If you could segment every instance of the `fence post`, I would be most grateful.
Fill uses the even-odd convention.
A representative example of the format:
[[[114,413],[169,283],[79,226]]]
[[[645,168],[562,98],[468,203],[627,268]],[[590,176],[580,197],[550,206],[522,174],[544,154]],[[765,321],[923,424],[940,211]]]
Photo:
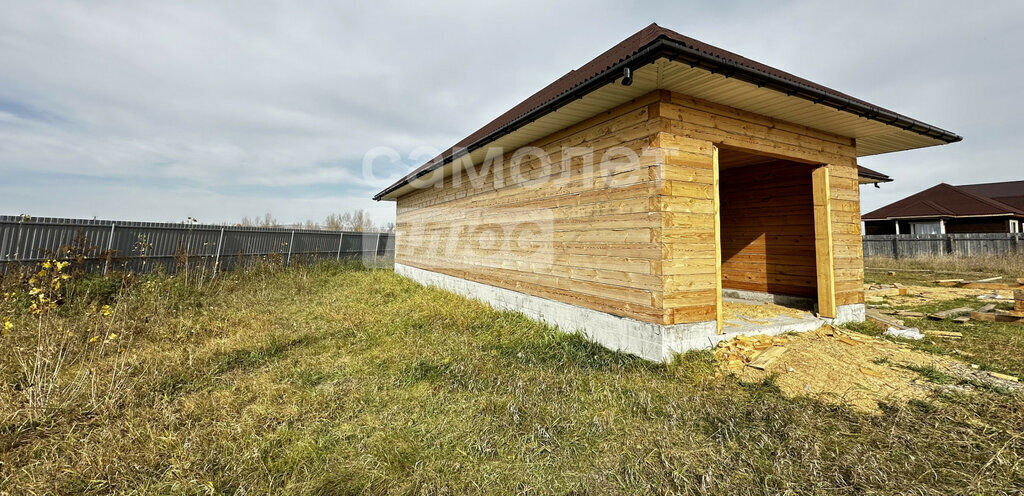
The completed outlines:
[[[223,226],[220,231],[219,239],[217,245],[217,250],[215,259],[214,274],[214,278],[218,274],[221,255],[223,248],[223,244],[225,229]]]
[[[895,235],[893,238],[893,258],[895,259],[899,259],[900,257],[900,250],[899,235]]]
[[[337,251],[336,260],[340,262],[340,255],[342,248],[344,237],[344,233],[342,232],[339,237],[339,241]]]
[[[24,216],[18,224],[18,231],[17,235],[16,240],[13,247],[15,251],[14,256],[15,261],[19,266],[24,254],[21,251],[21,247],[22,233],[24,222]]]
[[[374,265],[376,265],[378,261],[378,253],[381,235],[381,233],[377,233],[377,234],[374,251]]]
[[[294,243],[295,231],[291,230],[290,240],[288,244],[288,251],[285,262],[285,266],[288,267],[290,264],[290,260],[292,253],[292,247]]]
[[[116,223],[112,223],[108,239],[106,258],[103,270],[103,276],[107,275],[112,255],[112,248],[113,242]]]
[[[952,236],[948,234],[946,234],[948,245],[948,254],[951,255],[955,255],[956,253],[956,246],[954,240]]]

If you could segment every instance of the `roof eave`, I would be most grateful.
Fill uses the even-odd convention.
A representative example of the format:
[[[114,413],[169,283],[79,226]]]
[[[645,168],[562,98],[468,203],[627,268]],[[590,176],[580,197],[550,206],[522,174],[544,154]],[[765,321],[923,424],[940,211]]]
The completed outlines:
[[[438,168],[560,108],[565,105],[619,79],[627,66],[634,71],[663,57],[716,73],[820,104],[861,117],[896,127],[947,143],[960,142],[963,138],[955,133],[870,105],[826,92],[816,88],[728,60],[713,56],[687,46],[683,43],[662,35],[629,56],[606,68],[591,78],[532,109],[503,126],[454,153],[444,154],[375,195],[373,199],[377,201],[395,199],[389,196],[412,181],[432,172]]]

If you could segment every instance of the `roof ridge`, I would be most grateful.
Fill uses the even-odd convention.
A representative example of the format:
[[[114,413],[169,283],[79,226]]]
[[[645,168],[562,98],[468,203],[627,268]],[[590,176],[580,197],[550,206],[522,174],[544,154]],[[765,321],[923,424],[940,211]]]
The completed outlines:
[[[1000,181],[985,183],[977,183],[954,185],[957,187],[966,187],[985,186],[1006,184],[1019,183],[1024,183],[1024,180],[1012,180],[1008,181]]]

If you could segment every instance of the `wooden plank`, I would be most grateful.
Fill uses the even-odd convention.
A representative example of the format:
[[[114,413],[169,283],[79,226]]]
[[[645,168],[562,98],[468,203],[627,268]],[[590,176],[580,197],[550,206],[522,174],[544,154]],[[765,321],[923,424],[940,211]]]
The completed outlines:
[[[715,277],[716,303],[715,301],[717,329],[718,334],[722,334],[723,330],[722,275],[722,245],[721,226],[720,203],[720,187],[719,152],[718,147],[712,147],[712,156],[713,185],[711,190],[713,194],[714,234],[716,268]]]
[[[763,370],[778,358],[786,352],[786,348],[782,346],[773,346],[759,355],[758,355],[756,359],[746,365],[756,369]]]
[[[833,240],[831,213],[831,191],[829,178],[830,166],[822,166],[812,171],[812,184],[815,225],[815,236],[817,283],[819,314],[824,317],[836,318],[836,301],[835,286]]]
[[[958,308],[936,312],[928,315],[929,318],[933,320],[943,320],[961,315],[966,314],[972,311],[972,309],[968,307],[960,307]]]
[[[1024,317],[1019,317],[1008,314],[991,313],[971,312],[970,317],[975,320],[993,322],[1002,322],[1024,324]]]

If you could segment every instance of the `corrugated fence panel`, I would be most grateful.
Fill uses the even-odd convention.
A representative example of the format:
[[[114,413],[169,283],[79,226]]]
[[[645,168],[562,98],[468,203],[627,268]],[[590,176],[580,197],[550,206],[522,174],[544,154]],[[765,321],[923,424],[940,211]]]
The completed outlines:
[[[951,255],[960,256],[999,256],[1024,255],[1024,234],[1016,233],[981,233],[975,234],[913,235],[863,235],[863,251],[865,257],[910,258],[914,257]]]
[[[48,258],[81,260],[88,271],[124,270],[138,272],[160,270],[172,273],[186,267],[205,270],[225,270],[254,263],[258,261],[283,264],[334,259],[378,258],[394,254],[393,234],[292,229],[158,223],[120,221],[0,216],[0,269],[4,272],[13,264],[33,264]]]

